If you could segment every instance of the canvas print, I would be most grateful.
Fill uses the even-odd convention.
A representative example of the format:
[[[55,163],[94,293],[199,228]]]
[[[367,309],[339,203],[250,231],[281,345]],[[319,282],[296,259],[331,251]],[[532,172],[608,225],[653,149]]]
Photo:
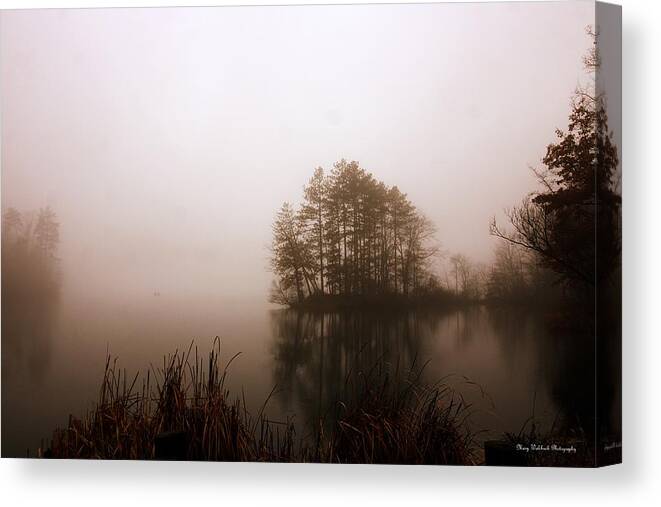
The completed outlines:
[[[621,55],[619,6],[581,1],[537,2],[181,8],[5,10],[0,13],[0,94],[2,233],[2,389],[1,450],[3,458],[304,462],[336,464],[471,465],[594,467],[621,462]]]

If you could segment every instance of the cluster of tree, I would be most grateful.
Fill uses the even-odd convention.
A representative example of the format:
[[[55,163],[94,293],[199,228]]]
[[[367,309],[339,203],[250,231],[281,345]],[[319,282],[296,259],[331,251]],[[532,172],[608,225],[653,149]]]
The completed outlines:
[[[465,254],[454,254],[449,257],[449,269],[446,273],[446,288],[465,301],[474,301],[479,300],[485,296],[485,269],[483,265],[473,262]]]
[[[40,209],[37,213],[22,213],[13,208],[8,208],[2,215],[2,289],[3,307],[14,302],[21,302],[50,294],[57,289],[59,281],[57,251],[59,243],[59,226],[56,215],[50,207]]]
[[[528,305],[546,302],[559,294],[554,284],[554,278],[551,271],[542,267],[534,254],[520,246],[504,241],[498,244],[495,250],[493,264],[487,265],[473,261],[468,256],[458,253],[445,256],[440,269],[443,290],[454,295],[454,301],[461,303],[490,302],[504,302]]]
[[[496,248],[494,261],[485,277],[484,297],[490,301],[511,302],[527,305],[546,304],[549,300],[558,296],[559,292],[555,282],[555,276],[553,272],[542,266],[536,254],[518,245],[503,241]]]
[[[618,191],[619,181],[617,150],[608,127],[605,98],[595,85],[577,89],[573,97],[567,130],[556,130],[557,141],[547,147],[542,169],[534,169],[542,190],[526,197],[521,205],[507,211],[512,229],[504,231],[494,220],[491,224],[491,233],[531,253],[541,266],[554,272],[565,285],[582,292],[595,290],[598,285],[612,280],[621,262],[621,198]],[[591,72],[598,68],[600,61],[594,36],[595,47],[585,58],[586,69]]]
[[[521,248],[509,243],[500,243],[495,251],[495,259],[490,271],[487,282],[487,294],[490,299],[501,300],[523,300],[529,295],[532,279],[530,270],[535,264],[531,262],[530,256]]]
[[[288,203],[284,203],[274,221],[271,266],[278,279],[274,284],[270,300],[284,304],[300,303],[310,296],[323,295],[353,296],[394,294],[407,296],[427,290],[437,283],[428,270],[428,261],[438,250],[433,244],[434,226],[415,207],[397,187],[388,187],[359,166],[357,162],[342,160],[335,164],[330,174],[325,175],[322,168],[317,168],[304,190],[304,202],[298,211]]]

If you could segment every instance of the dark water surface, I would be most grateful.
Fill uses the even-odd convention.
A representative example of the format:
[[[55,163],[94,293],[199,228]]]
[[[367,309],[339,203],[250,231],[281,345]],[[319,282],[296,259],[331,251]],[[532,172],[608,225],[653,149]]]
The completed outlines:
[[[256,412],[276,384],[278,389],[265,410],[272,419],[291,417],[302,428],[332,405],[349,372],[367,368],[379,360],[409,366],[415,358],[417,365],[429,361],[424,371],[425,380],[435,381],[443,377],[473,405],[472,427],[488,430],[481,438],[497,436],[506,431],[518,431],[532,414],[548,424],[564,413],[590,412],[593,373],[588,356],[581,356],[571,336],[549,335],[538,316],[522,311],[477,307],[459,311],[364,312],[312,314],[238,301],[230,302],[207,297],[196,300],[151,294],[122,303],[61,296],[60,302],[37,308],[3,309],[2,332],[2,455],[7,456],[33,456],[42,439],[47,439],[55,427],[65,425],[69,414],[83,415],[97,398],[107,352],[116,357],[129,374],[162,364],[163,355],[187,348],[193,338],[201,353],[208,352],[214,336],[221,336],[224,361],[241,352],[230,368],[229,387],[236,395],[244,394],[250,408]]]

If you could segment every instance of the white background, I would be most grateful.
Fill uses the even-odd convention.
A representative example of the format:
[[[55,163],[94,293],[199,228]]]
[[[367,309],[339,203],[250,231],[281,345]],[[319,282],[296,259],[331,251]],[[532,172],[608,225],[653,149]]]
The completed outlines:
[[[659,105],[661,45],[660,3],[652,0],[623,0],[623,56],[624,278],[624,465],[597,470],[422,467],[183,463],[4,460],[0,461],[0,504],[135,505],[251,504],[272,505],[418,505],[571,505],[597,502],[601,505],[649,505],[661,499],[661,471],[659,371],[661,332],[658,315],[660,310],[656,287],[661,287],[659,276],[659,227],[657,220],[661,199]],[[270,0],[204,1],[66,2],[0,1],[1,8],[52,7],[260,4],[279,3]],[[343,3],[329,1],[288,3]]]

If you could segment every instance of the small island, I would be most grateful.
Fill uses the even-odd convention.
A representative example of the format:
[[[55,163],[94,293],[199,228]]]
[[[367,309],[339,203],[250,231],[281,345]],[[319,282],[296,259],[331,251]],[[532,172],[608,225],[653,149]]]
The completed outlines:
[[[438,302],[447,303],[458,302],[458,298],[443,288],[430,268],[430,261],[440,252],[434,238],[435,227],[395,185],[391,187],[378,180],[356,162],[341,159],[327,176],[321,167],[317,168],[304,190],[304,200],[298,212],[285,201],[274,221],[271,266],[278,280],[273,282],[270,298],[271,302],[288,306],[326,309],[351,306],[400,306]]]

